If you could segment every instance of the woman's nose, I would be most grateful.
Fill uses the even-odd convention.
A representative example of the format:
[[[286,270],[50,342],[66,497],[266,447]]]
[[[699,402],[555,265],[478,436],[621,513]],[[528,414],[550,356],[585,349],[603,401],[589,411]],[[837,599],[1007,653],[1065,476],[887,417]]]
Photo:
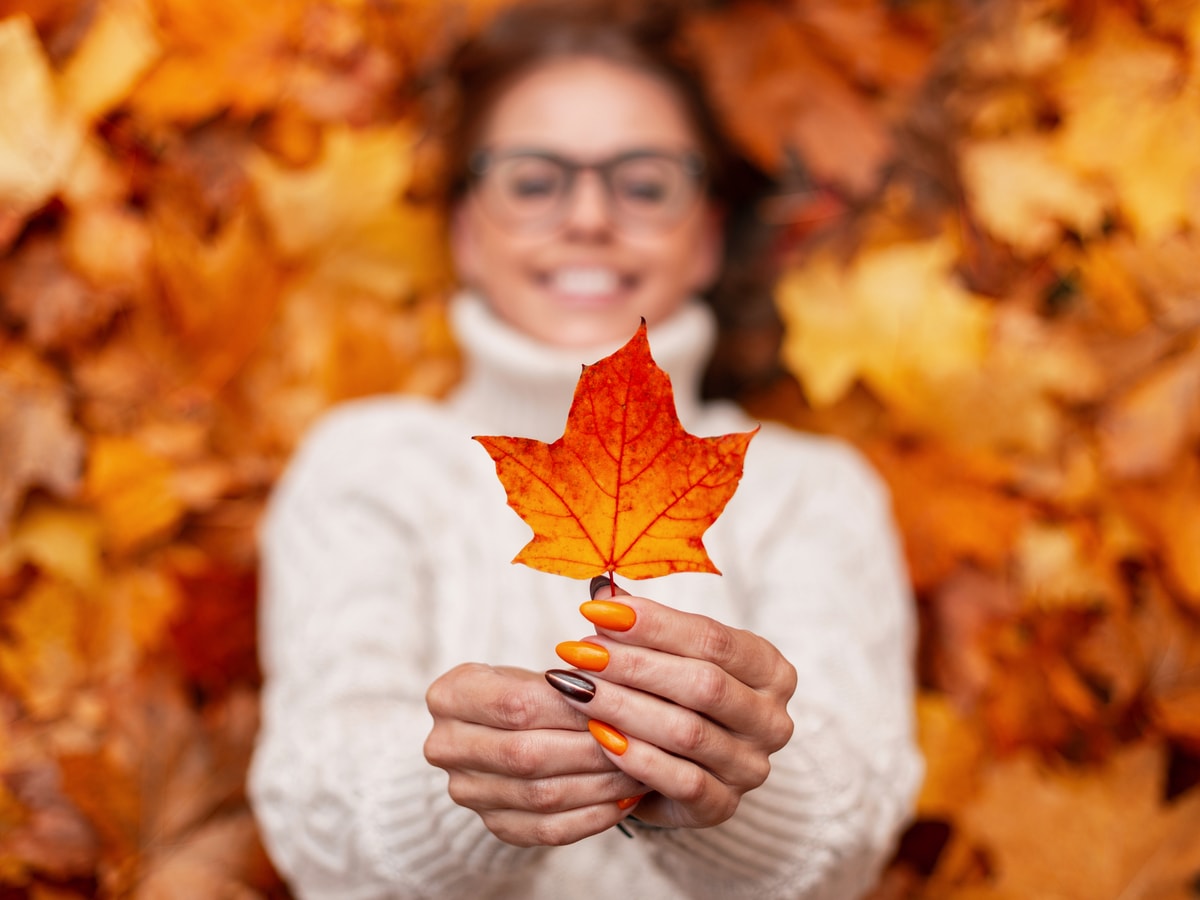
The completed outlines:
[[[610,231],[613,226],[613,212],[608,188],[601,174],[593,170],[580,171],[566,202],[566,208],[564,214],[564,230],[584,234]]]

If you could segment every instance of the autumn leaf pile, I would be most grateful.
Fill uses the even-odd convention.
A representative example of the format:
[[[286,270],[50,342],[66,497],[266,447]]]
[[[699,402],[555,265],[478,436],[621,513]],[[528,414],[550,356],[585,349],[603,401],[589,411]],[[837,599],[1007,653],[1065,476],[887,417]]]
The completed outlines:
[[[689,34],[705,63],[731,134],[787,187],[763,212],[782,226],[785,274],[777,293],[788,378],[744,398],[757,415],[848,438],[870,455],[893,489],[921,614],[919,721],[929,769],[917,817],[876,898],[1182,898],[1194,895],[1200,861],[1200,19],[1196,2],[766,1],[693,4]],[[458,35],[485,17],[498,0],[457,6],[412,0],[59,0],[0,3],[0,897],[163,896],[287,896],[259,847],[242,788],[256,722],[254,527],[266,496],[300,435],[320,412],[342,399],[389,390],[437,394],[454,382],[457,361],[441,308],[451,282],[438,212],[421,201],[428,162],[414,89]]]

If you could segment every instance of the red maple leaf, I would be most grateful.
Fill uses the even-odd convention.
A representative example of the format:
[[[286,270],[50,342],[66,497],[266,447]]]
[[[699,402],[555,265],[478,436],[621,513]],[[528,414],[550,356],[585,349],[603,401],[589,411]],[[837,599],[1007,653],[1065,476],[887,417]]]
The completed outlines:
[[[702,535],[721,513],[740,481],[745,453],[755,431],[703,438],[689,434],[678,421],[670,379],[652,360],[644,321],[632,339],[614,354],[582,370],[563,436],[553,443],[518,437],[476,437],[492,457],[511,506],[534,530],[534,537],[513,560],[536,569],[582,579],[608,572],[638,580],[682,571],[719,572],[702,545]]]

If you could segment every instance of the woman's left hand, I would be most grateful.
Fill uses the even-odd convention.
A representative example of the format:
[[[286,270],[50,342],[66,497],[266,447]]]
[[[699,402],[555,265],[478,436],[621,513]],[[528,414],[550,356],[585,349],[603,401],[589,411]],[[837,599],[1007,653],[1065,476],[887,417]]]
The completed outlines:
[[[594,697],[585,703],[567,696],[567,701],[598,723],[590,726],[611,760],[627,774],[652,789],[636,808],[636,817],[649,824],[680,827],[705,827],[721,823],[733,815],[743,794],[763,784],[770,770],[769,756],[787,743],[794,728],[786,707],[798,683],[795,668],[765,639],[747,631],[731,628],[707,617],[678,611],[603,583],[583,612],[597,627],[597,634],[584,640],[605,648],[586,664],[591,671],[581,673],[597,684]],[[622,613],[620,606],[631,608],[636,619],[626,630],[603,613]]]

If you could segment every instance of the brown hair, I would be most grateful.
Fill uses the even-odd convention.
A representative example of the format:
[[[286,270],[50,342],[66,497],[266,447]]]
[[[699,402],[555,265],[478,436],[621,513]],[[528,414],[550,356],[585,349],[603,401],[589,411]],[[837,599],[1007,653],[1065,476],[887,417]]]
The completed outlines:
[[[705,297],[716,312],[723,336],[748,328],[778,330],[769,288],[774,276],[769,230],[756,213],[773,182],[740,153],[724,131],[707,95],[702,69],[691,55],[686,39],[686,10],[680,0],[524,0],[501,10],[450,54],[445,67],[430,81],[430,121],[436,124],[443,170],[441,193],[447,203],[457,202],[469,187],[469,161],[494,102],[514,80],[538,64],[564,56],[592,56],[640,70],[662,79],[678,97],[699,141],[705,160],[707,193],[723,214],[724,257],[720,277]],[[741,373],[720,371],[723,349],[719,345],[707,392],[731,396],[746,379],[746,371],[774,360],[739,361]]]

